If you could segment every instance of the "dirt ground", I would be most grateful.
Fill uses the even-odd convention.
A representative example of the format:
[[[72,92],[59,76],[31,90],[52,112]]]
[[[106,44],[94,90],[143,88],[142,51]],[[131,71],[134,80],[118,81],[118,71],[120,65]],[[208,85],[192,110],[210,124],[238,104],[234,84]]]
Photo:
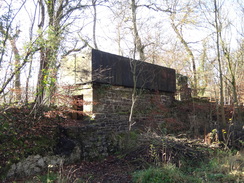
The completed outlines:
[[[56,176],[61,180],[52,182],[78,183],[128,183],[132,182],[132,173],[141,167],[134,163],[134,164],[125,159],[114,156],[110,156],[105,159],[101,161],[89,162],[83,161],[77,164],[62,166],[64,167],[53,170],[49,170],[55,172]],[[28,177],[21,179],[12,179],[4,182],[7,183],[37,183],[42,182],[43,178],[39,175],[40,176]],[[47,174],[46,172],[42,177]]]

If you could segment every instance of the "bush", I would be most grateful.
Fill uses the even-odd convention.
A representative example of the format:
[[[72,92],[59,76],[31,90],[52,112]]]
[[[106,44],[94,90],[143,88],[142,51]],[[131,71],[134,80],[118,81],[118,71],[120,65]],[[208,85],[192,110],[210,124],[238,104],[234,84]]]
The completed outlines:
[[[212,158],[207,164],[202,163],[201,167],[196,168],[193,170],[193,174],[198,177],[202,177],[205,181],[210,182],[243,182],[244,180],[244,171],[243,165],[244,161],[244,157],[237,153],[238,154],[232,154],[232,152],[218,151],[216,151],[216,153]]]

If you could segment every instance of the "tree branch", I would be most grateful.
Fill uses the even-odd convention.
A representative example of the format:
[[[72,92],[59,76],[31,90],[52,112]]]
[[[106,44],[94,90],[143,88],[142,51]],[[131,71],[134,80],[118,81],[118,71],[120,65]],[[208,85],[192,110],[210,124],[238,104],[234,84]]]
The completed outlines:
[[[6,82],[5,82],[0,90],[0,94],[3,93],[6,87],[11,81],[16,74],[17,73],[19,72],[28,61],[29,56],[39,50],[41,49],[39,48],[34,51],[34,52],[29,50],[26,55],[24,59],[22,60],[24,60],[22,64],[13,72]]]
[[[74,48],[70,50],[69,50],[63,55],[61,56],[64,57],[70,54],[70,53],[82,51],[81,50],[88,46],[86,42],[82,47],[78,48]]]

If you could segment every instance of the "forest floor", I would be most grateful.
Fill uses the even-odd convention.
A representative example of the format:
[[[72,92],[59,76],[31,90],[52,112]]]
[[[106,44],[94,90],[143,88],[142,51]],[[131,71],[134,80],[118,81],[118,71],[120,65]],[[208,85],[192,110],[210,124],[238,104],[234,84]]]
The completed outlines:
[[[91,162],[82,162],[75,164],[63,166],[64,167],[58,169],[50,170],[49,175],[46,173],[32,177],[27,177],[20,179],[8,180],[4,182],[8,183],[42,183],[46,182],[69,183],[79,182],[86,183],[127,183],[132,182],[132,178],[131,173],[137,170],[137,166],[132,165],[125,160],[119,158],[114,156],[110,156],[105,159],[101,161]]]
[[[142,183],[144,179],[150,179],[143,182],[159,182],[157,183],[169,182],[244,182],[244,154],[237,151],[224,150],[219,147],[217,143],[210,145],[204,144],[204,139],[191,139],[185,135],[181,136],[167,135],[159,136],[152,132],[148,132],[140,135],[130,143],[130,147],[113,154],[98,161],[81,161],[74,164],[64,165],[62,167],[50,168],[48,171],[36,176],[26,177],[22,179],[16,178],[9,180],[1,179],[8,183],[49,183],[53,182],[62,183],[124,183],[131,182]],[[31,108],[27,106],[22,108],[14,107],[5,107],[0,112],[0,175],[6,174],[5,167],[9,166],[9,162],[14,163],[18,162],[21,157],[25,157],[30,154],[49,152],[51,144],[46,143],[54,138],[52,129],[56,128],[55,124],[61,122],[56,118],[47,118],[48,112],[43,111],[39,111],[40,114],[35,114],[35,120],[30,113]],[[156,175],[148,171],[145,176],[142,171],[146,171],[151,168],[156,168],[154,172],[159,168],[162,174]],[[33,139],[42,136],[42,140],[33,142]],[[189,108],[179,106],[185,110]],[[153,180],[149,178],[156,176]],[[191,181],[195,178],[196,181]]]
[[[59,183],[122,183],[143,182],[143,176],[136,180],[133,178],[136,172],[144,171],[149,169],[152,167],[162,167],[169,166],[171,170],[173,165],[173,172],[164,172],[173,177],[180,174],[179,182],[199,182],[214,182],[219,183],[226,182],[244,182],[244,154],[237,154],[223,152],[217,145],[206,146],[201,140],[197,139],[189,141],[184,138],[180,138],[170,137],[164,138],[164,145],[162,146],[158,143],[160,138],[147,135],[138,141],[139,145],[124,152],[112,155],[98,161],[81,161],[75,164],[64,165],[55,169],[50,168],[49,171],[42,174],[30,177],[26,177],[22,179],[18,179],[5,181],[7,183]],[[158,183],[171,182],[178,182],[174,180],[164,181],[162,177],[162,181],[155,180],[144,181],[149,183],[154,182]],[[186,172],[184,176],[180,175],[183,171]],[[167,147],[163,151],[162,147]],[[194,175],[196,179],[192,178]]]
[[[60,182],[71,183],[77,182],[88,183],[128,183],[132,182],[132,176],[134,172],[145,169],[149,168],[150,166],[154,166],[155,160],[149,153],[149,144],[146,144],[128,152],[124,154],[115,155],[109,156],[102,160],[98,161],[82,161],[76,164],[68,165],[64,165],[61,167],[54,169],[50,169],[48,173],[47,172],[43,174],[32,177],[27,177],[20,179],[15,179],[5,181],[11,183],[32,183],[36,182],[38,183],[51,182],[55,182],[62,183]]]

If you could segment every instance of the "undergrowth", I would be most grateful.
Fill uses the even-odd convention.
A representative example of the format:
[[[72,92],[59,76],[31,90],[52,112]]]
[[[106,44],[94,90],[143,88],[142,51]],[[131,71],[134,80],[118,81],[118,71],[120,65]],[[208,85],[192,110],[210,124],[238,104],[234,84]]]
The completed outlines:
[[[19,106],[13,107],[15,106],[8,107],[4,106],[0,106],[1,111],[0,112],[0,179],[4,178],[8,169],[10,168],[11,164],[16,163],[30,155],[37,154],[44,155],[51,151],[53,146],[56,142],[55,141],[55,124],[58,122],[45,117],[43,112],[39,112],[39,114],[36,114],[35,119],[31,113],[32,107],[28,105],[19,107]]]
[[[192,147],[183,143],[173,141],[169,139],[153,136],[147,139],[145,135],[143,136],[138,132],[130,131],[132,132],[117,134],[112,137],[116,145],[115,152],[118,158],[123,159],[127,158],[127,162],[136,164],[139,168],[143,167],[145,169],[135,172],[131,171],[134,183],[143,183],[190,182],[239,182],[244,182],[244,156],[235,152],[209,149],[209,157],[208,161],[201,161],[201,156],[205,154],[206,148],[201,146]],[[23,108],[13,108],[5,109],[0,112],[0,176],[4,175],[11,164],[15,163],[31,154],[40,154],[48,152],[55,142],[55,132],[51,129],[55,129],[56,117],[52,118],[45,118],[44,113],[36,116],[34,121],[33,116],[29,116],[31,109],[27,106]],[[35,176],[32,182],[61,182],[65,183],[71,182],[71,178],[75,173],[70,174],[70,179],[61,171],[57,172],[49,172],[45,175],[41,176]],[[170,125],[174,124],[179,126],[179,124],[171,118],[165,118]],[[170,131],[170,126],[162,126],[165,132]],[[181,106],[183,110],[187,110]],[[173,164],[177,161],[177,165]],[[144,162],[145,166],[142,165]]]
[[[179,168],[171,164],[159,166],[150,167],[149,169],[138,171],[133,173],[133,183],[169,183],[182,182],[189,183],[193,182],[195,183],[202,182],[206,182],[210,183],[214,182],[219,183],[225,182],[232,183],[244,182],[244,157],[239,154],[238,153],[234,155],[230,152],[222,151],[217,150],[215,155],[211,156],[212,158],[207,162],[202,162],[197,166],[190,166],[190,163],[187,163],[183,166]],[[192,165],[195,163],[191,163]]]
[[[133,182],[136,183],[167,183],[186,182],[200,182],[200,179],[192,177],[193,176],[188,176],[181,171],[176,167],[173,165],[165,165],[167,166],[159,167],[152,167],[146,170],[144,170],[137,172],[133,174]]]

